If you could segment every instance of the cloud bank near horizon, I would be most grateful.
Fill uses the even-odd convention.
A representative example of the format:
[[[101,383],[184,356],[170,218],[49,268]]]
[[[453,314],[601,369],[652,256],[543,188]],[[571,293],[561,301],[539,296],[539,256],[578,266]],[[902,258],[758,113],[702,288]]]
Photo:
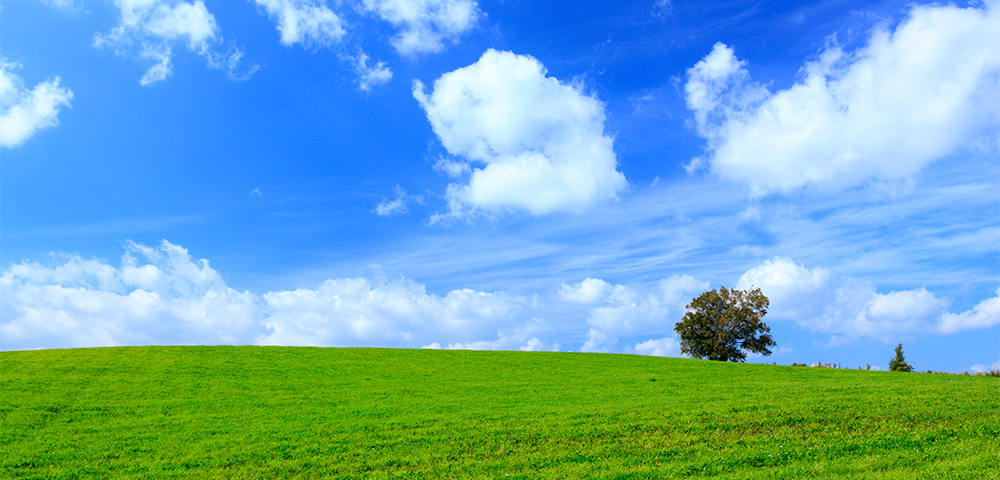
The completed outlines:
[[[832,334],[828,342],[830,346],[849,344],[860,338],[871,338],[891,343],[924,334],[950,334],[1000,325],[1000,287],[994,296],[984,300],[968,311],[957,314],[948,312],[949,301],[936,296],[924,288],[878,293],[875,285],[861,279],[839,276],[819,267],[809,269],[785,257],[776,257],[744,273],[735,285],[741,289],[759,287],[771,302],[768,317],[794,322],[799,326],[813,331]]]
[[[679,343],[671,331],[690,299],[711,285],[692,276],[674,276],[661,280],[651,289],[613,284],[593,277],[527,296],[510,293],[457,289],[442,295],[427,292],[425,285],[406,278],[330,278],[314,288],[272,291],[260,295],[232,290],[206,260],[194,260],[185,248],[165,241],[155,248],[127,241],[120,267],[70,254],[53,254],[48,263],[22,262],[0,272],[0,337],[3,350],[163,344],[234,344],[328,346],[535,350],[572,349],[587,352],[619,352],[680,357]],[[832,335],[830,345],[842,345],[865,338],[890,343],[903,336],[940,335],[1000,325],[1000,292],[964,313],[948,313],[948,302],[923,289],[878,293],[873,285],[857,279],[839,277],[820,267],[809,269],[780,256],[746,272],[737,283],[738,289],[758,285],[771,300],[770,320],[795,322],[803,328]],[[620,339],[643,339],[620,346]]]

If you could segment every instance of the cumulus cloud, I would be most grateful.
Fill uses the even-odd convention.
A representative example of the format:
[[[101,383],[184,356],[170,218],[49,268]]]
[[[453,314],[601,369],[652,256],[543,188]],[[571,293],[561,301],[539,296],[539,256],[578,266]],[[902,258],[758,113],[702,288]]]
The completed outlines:
[[[392,77],[392,71],[387,66],[385,62],[378,62],[373,65],[369,65],[369,56],[362,52],[355,58],[355,71],[358,77],[359,88],[364,91],[370,91],[372,87],[388,83]]]
[[[567,302],[579,304],[593,304],[605,300],[616,289],[612,285],[602,279],[587,278],[576,284],[563,284],[559,292],[560,299]],[[619,285],[618,289],[624,289],[624,286]]]
[[[448,348],[509,349],[558,349],[538,339],[551,328],[529,314],[534,307],[529,299],[501,292],[490,293],[466,289],[453,290],[442,296],[428,293],[423,285],[404,278],[385,280],[362,278],[330,279],[313,288],[273,291],[260,295],[232,290],[206,260],[196,260],[183,248],[165,241],[155,247],[128,242],[120,266],[72,255],[52,255],[48,264],[22,262],[0,272],[0,349],[20,349],[162,344],[235,344],[408,347],[447,344]]]
[[[118,54],[123,56],[135,53],[140,58],[155,61],[139,82],[144,86],[166,79],[172,71],[172,44],[179,42],[192,51],[206,58],[210,68],[225,69],[230,79],[237,80],[247,79],[258,69],[255,65],[244,71],[240,70],[239,64],[243,54],[242,50],[234,47],[224,54],[214,51],[213,46],[221,40],[215,18],[207,9],[201,0],[190,3],[177,0],[116,0],[115,4],[120,10],[118,25],[106,34],[95,34],[94,46],[99,47],[109,46]]]
[[[454,41],[462,34],[475,26],[481,14],[476,1],[472,0],[363,0],[363,7],[401,30],[392,40],[392,44],[400,54],[410,56],[417,54],[439,52],[444,48],[444,41]]]
[[[60,77],[50,80],[46,80],[36,85],[30,90],[26,89],[20,77],[13,72],[19,65],[0,58],[0,146],[11,148],[19,145],[36,132],[40,130],[58,125],[58,114],[61,107],[70,105],[70,101],[73,97],[73,92],[68,88],[60,86]]]
[[[673,313],[679,318],[684,311],[685,300],[697,293],[708,288],[709,283],[700,281],[690,276],[685,275],[672,277],[659,282],[657,291],[644,295],[638,295],[634,289],[623,285],[609,286],[600,305],[591,308],[587,319],[588,323],[602,332],[614,336],[638,335],[672,330],[673,322],[668,321],[668,314]]]
[[[254,0],[275,23],[280,34],[280,44],[287,46],[291,46],[297,43],[307,47],[329,47],[340,42],[345,34],[342,18],[329,8],[324,0]]]
[[[857,338],[872,338],[890,343],[906,336],[930,333],[952,333],[963,330],[988,327],[1000,323],[1000,297],[993,297],[982,302],[972,310],[958,314],[948,313],[949,302],[936,296],[924,288],[878,293],[875,285],[858,279],[837,276],[822,268],[809,269],[787,258],[777,257],[744,273],[737,283],[737,288],[759,287],[770,300],[769,317],[792,321],[809,330],[833,334],[829,344],[849,343]]]
[[[977,373],[981,373],[993,371],[1000,371],[1000,360],[996,361],[989,366],[980,364],[973,365],[968,369]]]
[[[427,94],[422,83],[415,80],[413,94],[425,111],[434,131],[447,151],[465,163],[474,163],[468,183],[448,185],[447,194],[452,215],[461,215],[477,209],[498,210],[509,208],[523,209],[535,215],[559,211],[581,211],[598,201],[613,199],[628,183],[618,170],[612,138],[604,133],[604,105],[596,99],[583,93],[579,86],[566,84],[547,76],[544,67],[534,58],[490,49],[474,64],[443,75],[435,81],[432,93]],[[462,169],[451,164],[446,170],[460,173]]]
[[[665,337],[663,338],[650,340],[636,344],[633,351],[637,354],[653,356],[668,357],[678,357],[681,355],[680,344],[674,337]]]
[[[565,338],[578,338],[579,351],[678,356],[680,347],[672,334],[673,324],[684,314],[684,303],[710,285],[689,276],[670,276],[648,290],[591,278],[558,286],[548,295],[526,297],[510,293],[457,289],[441,294],[429,293],[423,284],[404,278],[361,277],[329,279],[311,288],[271,291],[260,295],[231,288],[206,260],[196,260],[183,247],[164,241],[155,247],[129,242],[119,265],[69,254],[52,254],[46,263],[24,261],[0,272],[0,350],[160,344],[233,344],[450,348],[454,349],[559,350]],[[987,328],[1000,324],[997,295],[960,314],[948,313],[948,302],[922,288],[882,293],[866,282],[799,265],[780,256],[744,273],[736,287],[759,286],[771,300],[770,318],[795,322],[807,329],[830,334],[830,346],[865,338],[895,342],[899,337]],[[653,338],[619,348],[622,338]]]
[[[394,73],[385,61],[373,61],[350,37],[347,26],[356,29],[360,24],[349,20],[351,14],[373,15],[392,24],[400,32],[392,38],[392,44],[400,54],[407,56],[441,51],[446,41],[456,42],[461,34],[474,27],[481,13],[475,0],[365,0],[345,2],[329,2],[325,0],[253,0],[261,12],[274,22],[280,35],[280,44],[287,46],[299,45],[311,49],[328,48],[353,43],[358,53],[348,53],[345,47],[337,55],[353,68],[359,88],[363,91],[369,91],[374,87],[388,83]]]
[[[756,195],[785,191],[811,184],[839,187],[859,184],[873,179],[894,180],[909,177],[929,163],[959,151],[989,136],[983,134],[997,126],[998,114],[996,103],[1000,70],[1000,28],[1000,8],[994,0],[983,7],[914,6],[895,30],[876,28],[865,46],[849,53],[833,42],[802,67],[800,80],[790,88],[773,93],[751,79],[743,61],[738,60],[733,49],[720,43],[689,71],[685,92],[688,107],[693,111],[698,133],[708,141],[706,156],[693,161],[688,170],[707,164],[719,176],[749,182]]]
[[[267,322],[274,332],[262,341],[267,344],[320,345],[373,345],[390,346],[427,345],[429,341],[451,341],[454,345],[475,343],[497,335],[498,326],[514,321],[524,301],[506,294],[481,292],[468,289],[454,290],[443,296],[428,294],[423,285],[404,279],[377,283],[365,278],[328,279],[316,288],[265,293],[263,297],[271,311]]]
[[[561,301],[586,307],[587,323],[592,327],[588,334],[588,339],[580,351],[607,351],[616,345],[619,337],[672,331],[674,322],[683,315],[685,301],[694,293],[707,289],[709,284],[684,274],[659,281],[656,290],[645,295],[638,294],[633,288],[623,285],[613,285],[601,279],[588,278],[576,284],[563,284],[557,294]]]
[[[259,303],[250,292],[238,292],[226,286],[219,274],[204,261],[193,261],[185,249],[165,241],[157,248],[129,243],[121,267],[115,268],[102,261],[85,259],[71,255],[56,256],[54,266],[24,261],[0,273],[0,314],[0,336],[5,350],[18,349],[164,344],[247,344],[266,334]]]
[[[519,348],[522,351],[553,351],[555,352],[560,351],[561,344],[555,343],[548,345],[541,341],[537,337],[533,337],[524,344],[524,345]]]
[[[527,334],[535,329],[530,326],[506,330],[500,330],[495,340],[485,340],[463,343],[464,342],[450,343],[443,349],[456,350],[512,350],[516,349],[522,351],[558,351],[561,345],[557,343],[547,344],[533,336],[529,339],[525,340]],[[421,348],[442,348],[439,344],[433,343]]]
[[[207,260],[193,258],[185,248],[165,241],[153,247],[127,241],[120,265],[70,254],[50,254],[47,262],[24,261],[0,272],[0,350],[163,344],[234,344],[386,347],[558,351],[563,347],[560,339],[583,335],[582,351],[617,351],[619,335],[649,336],[671,331],[674,322],[664,320],[668,311],[679,317],[689,293],[708,286],[690,277],[672,277],[659,282],[651,294],[638,294],[633,288],[590,278],[567,286],[549,296],[523,296],[501,291],[489,292],[458,288],[441,295],[428,292],[423,284],[404,278],[361,277],[329,279],[312,288],[270,291],[260,295],[231,288]],[[637,349],[638,353],[670,351],[670,341],[660,340]]]
[[[942,318],[937,327],[938,332],[946,334],[969,330],[988,328],[1000,323],[1000,287],[998,289],[995,296],[982,301],[970,310],[959,314],[946,313]]]
[[[590,329],[587,334],[587,340],[580,349],[581,352],[598,353],[607,353],[617,344],[617,338],[612,337],[596,329]]]

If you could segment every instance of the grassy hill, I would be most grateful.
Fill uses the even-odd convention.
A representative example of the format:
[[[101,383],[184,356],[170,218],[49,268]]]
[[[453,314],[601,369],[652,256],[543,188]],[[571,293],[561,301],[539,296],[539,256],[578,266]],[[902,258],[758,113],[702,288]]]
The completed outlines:
[[[131,347],[0,353],[0,478],[674,478],[687,476],[729,478],[997,478],[1000,473],[1000,378],[756,365],[604,354],[249,347]]]

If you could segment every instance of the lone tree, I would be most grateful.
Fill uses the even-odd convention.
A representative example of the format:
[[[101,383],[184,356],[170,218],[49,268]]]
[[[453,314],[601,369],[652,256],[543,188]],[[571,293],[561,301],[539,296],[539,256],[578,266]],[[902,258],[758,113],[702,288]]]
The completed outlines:
[[[718,291],[714,290],[702,293],[686,306],[688,310],[681,321],[674,326],[681,339],[681,352],[696,358],[706,358],[710,360],[740,362],[745,360],[747,351],[767,356],[772,353],[768,348],[776,345],[769,333],[769,328],[761,319],[766,314],[769,301],[758,288],[744,291],[722,287]]]
[[[896,356],[889,361],[889,371],[909,372],[913,372],[913,366],[906,363],[902,348],[901,342],[895,349]]]

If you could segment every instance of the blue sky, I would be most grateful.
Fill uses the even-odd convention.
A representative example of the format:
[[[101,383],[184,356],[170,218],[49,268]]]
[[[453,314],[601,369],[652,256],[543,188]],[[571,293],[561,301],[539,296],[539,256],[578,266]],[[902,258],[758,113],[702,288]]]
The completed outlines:
[[[17,0],[0,6],[0,293],[0,346],[3,350],[151,344],[256,344],[585,351],[681,356],[673,326],[692,297],[710,288],[759,286],[772,301],[766,319],[779,346],[763,361],[885,366],[899,341],[917,370],[976,371],[1000,367],[1000,33],[997,1],[941,5],[906,2],[544,2],[452,0],[253,0],[233,2],[169,0]]]

